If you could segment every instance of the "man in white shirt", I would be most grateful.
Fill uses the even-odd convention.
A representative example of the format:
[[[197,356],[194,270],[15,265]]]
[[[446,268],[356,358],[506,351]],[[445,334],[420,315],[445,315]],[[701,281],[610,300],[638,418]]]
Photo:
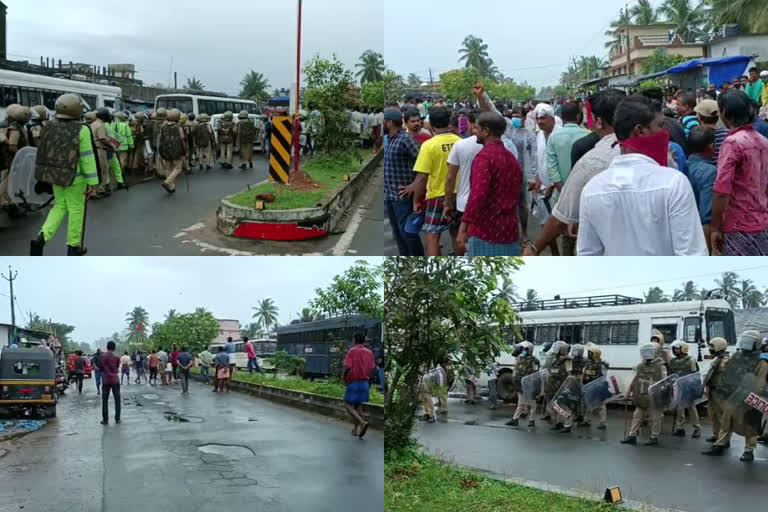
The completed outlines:
[[[708,252],[692,188],[686,176],[678,171],[665,166],[668,160],[669,134],[663,128],[663,115],[655,109],[647,98],[634,96],[622,101],[617,107],[614,118],[614,128],[622,153],[616,158],[608,169],[594,177],[584,188],[581,198],[578,249],[578,256],[601,255],[613,256],[626,255],[640,256],[691,255],[707,256]]]

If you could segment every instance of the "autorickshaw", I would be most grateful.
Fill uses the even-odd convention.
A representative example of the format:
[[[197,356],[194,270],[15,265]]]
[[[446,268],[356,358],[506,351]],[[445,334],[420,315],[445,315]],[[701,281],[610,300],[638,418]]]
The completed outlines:
[[[10,412],[24,416],[29,415],[45,417],[55,417],[57,400],[56,389],[56,367],[53,353],[45,348],[4,348],[0,353],[0,413]]]

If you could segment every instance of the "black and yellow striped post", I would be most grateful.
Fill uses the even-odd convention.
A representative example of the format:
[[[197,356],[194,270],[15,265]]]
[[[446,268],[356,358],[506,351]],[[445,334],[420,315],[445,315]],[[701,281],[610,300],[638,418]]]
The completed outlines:
[[[290,171],[291,157],[290,153],[291,149],[292,136],[291,127],[292,127],[291,118],[286,116],[274,116],[271,139],[270,162],[270,181],[283,184],[288,184]]]

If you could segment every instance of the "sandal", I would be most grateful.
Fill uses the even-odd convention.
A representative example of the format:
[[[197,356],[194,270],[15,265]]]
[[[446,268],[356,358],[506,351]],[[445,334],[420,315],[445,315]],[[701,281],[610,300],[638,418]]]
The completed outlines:
[[[366,422],[362,427],[358,438],[362,440],[367,432],[369,425],[370,424]]]

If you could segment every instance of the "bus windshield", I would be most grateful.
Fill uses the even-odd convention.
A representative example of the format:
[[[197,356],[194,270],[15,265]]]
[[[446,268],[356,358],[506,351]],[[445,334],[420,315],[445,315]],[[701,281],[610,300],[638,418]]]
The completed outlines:
[[[162,97],[157,99],[157,108],[164,108],[167,110],[176,109],[184,113],[189,113],[193,112],[193,101],[191,97],[171,97]]]

